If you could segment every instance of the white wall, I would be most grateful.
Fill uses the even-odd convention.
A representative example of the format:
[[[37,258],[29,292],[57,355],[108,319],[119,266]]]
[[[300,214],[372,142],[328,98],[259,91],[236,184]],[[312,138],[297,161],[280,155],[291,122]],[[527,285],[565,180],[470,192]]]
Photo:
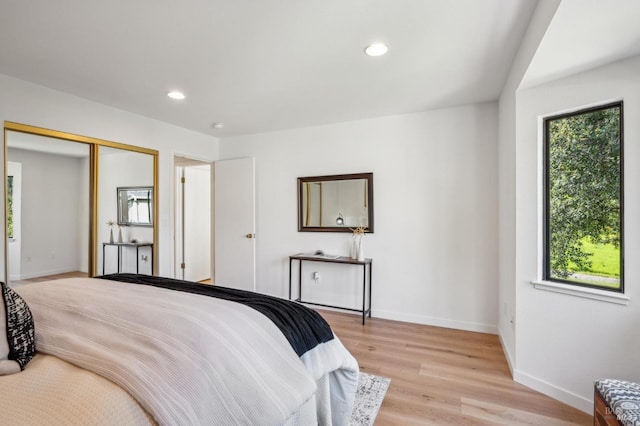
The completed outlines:
[[[288,295],[288,255],[320,249],[330,253],[348,255],[349,233],[309,233],[297,231],[297,212],[296,177],[305,176],[374,172],[375,233],[365,236],[366,256],[373,258],[373,316],[472,330],[497,332],[497,103],[488,103],[419,113],[394,116],[308,128],[223,139],[220,144],[220,158],[226,159],[252,156],[256,158],[257,228],[257,291],[280,296]],[[354,277],[357,272],[346,272],[321,264],[321,288],[340,276]],[[358,291],[353,282],[345,282],[337,296],[345,304],[355,303]],[[310,271],[306,271],[303,278],[311,286]],[[329,293],[324,295],[330,300],[337,295]]]
[[[82,182],[89,178],[83,174],[83,159],[81,158],[10,148],[8,154],[11,161],[22,164],[22,185],[21,226],[19,262],[19,278],[23,279],[72,271],[86,270],[86,265],[80,265],[82,254],[88,250],[87,240],[80,242],[79,237],[82,227],[88,225],[88,217],[80,217],[79,208],[84,197],[82,191]],[[15,271],[10,270],[10,275],[15,277]]]
[[[516,233],[515,220],[516,190],[515,186],[516,178],[516,92],[531,60],[560,2],[559,0],[545,0],[538,3],[513,64],[499,100],[499,147],[498,151],[499,175],[499,319],[498,327],[500,337],[507,360],[512,371],[516,361],[515,318],[516,314],[515,259]]]
[[[592,410],[593,381],[604,376],[640,381],[640,338],[636,329],[640,321],[640,264],[636,261],[640,256],[640,192],[637,187],[640,179],[640,123],[637,119],[640,114],[640,56],[531,89],[519,91],[517,97],[516,180],[516,248],[515,279],[517,312],[516,339],[517,360],[514,375],[515,379],[588,412]],[[540,226],[541,208],[538,197],[541,183],[541,155],[538,124],[539,117],[584,106],[616,99],[624,99],[624,161],[625,293],[632,298],[627,306],[535,289],[530,283],[538,277],[540,266]]]
[[[12,121],[72,133],[159,150],[159,242],[159,274],[165,276],[173,276],[174,183],[173,178],[173,155],[178,154],[208,161],[217,160],[218,140],[214,137],[198,133],[63,93],[0,74],[0,121]],[[0,255],[4,257],[4,245],[0,245]],[[1,262],[2,275],[4,276],[4,262]],[[4,211],[0,215],[0,220],[4,221]],[[159,99],[162,95],[162,88],[159,88]]]

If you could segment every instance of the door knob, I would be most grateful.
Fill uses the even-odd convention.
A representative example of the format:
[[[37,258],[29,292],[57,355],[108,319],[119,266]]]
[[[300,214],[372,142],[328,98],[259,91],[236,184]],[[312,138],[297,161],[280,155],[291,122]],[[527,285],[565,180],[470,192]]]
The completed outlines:
[[[250,234],[246,234],[246,238],[249,239],[251,239],[255,237],[255,234],[249,233]]]

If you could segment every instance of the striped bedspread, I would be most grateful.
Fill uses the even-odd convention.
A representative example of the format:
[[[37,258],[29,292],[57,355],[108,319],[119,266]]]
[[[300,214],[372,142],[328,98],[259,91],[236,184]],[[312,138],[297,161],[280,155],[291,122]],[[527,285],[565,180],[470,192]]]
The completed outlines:
[[[326,389],[346,387],[336,404],[331,396],[330,413],[319,413],[319,423],[344,423],[353,395],[349,395],[357,377],[357,363],[335,338],[337,344],[323,345],[299,358],[279,329],[259,312],[246,306],[229,301],[159,288],[90,278],[74,278],[26,285],[16,288],[32,310],[36,326],[36,346],[38,351],[50,354],[101,375],[125,389],[161,424],[179,425],[218,424],[283,424],[302,406],[316,396],[317,382],[329,382]]]
[[[147,285],[227,300],[246,305],[260,312],[272,321],[281,331],[299,356],[323,343],[333,340],[333,333],[328,323],[316,312],[304,306],[292,301],[248,291],[181,280],[163,277],[128,273],[119,273],[100,276],[97,278],[142,285]]]

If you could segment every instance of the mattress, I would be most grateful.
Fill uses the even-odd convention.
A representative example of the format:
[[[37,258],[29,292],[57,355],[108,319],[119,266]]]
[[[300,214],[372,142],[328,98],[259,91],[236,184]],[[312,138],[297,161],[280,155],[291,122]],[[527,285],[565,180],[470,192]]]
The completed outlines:
[[[336,337],[316,344],[300,356],[274,324],[258,311],[236,302],[148,286],[86,278],[62,280],[26,285],[17,289],[32,309],[36,325],[36,347],[39,352],[23,372],[0,378],[0,418],[12,424],[156,424],[230,424],[256,424],[261,421],[270,424],[347,424],[357,383],[358,364]]]

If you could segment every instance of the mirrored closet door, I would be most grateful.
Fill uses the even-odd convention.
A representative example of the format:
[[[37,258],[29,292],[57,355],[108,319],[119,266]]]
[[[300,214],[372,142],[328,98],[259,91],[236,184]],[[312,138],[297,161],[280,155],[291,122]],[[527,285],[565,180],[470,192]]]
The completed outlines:
[[[5,229],[6,233],[5,258],[5,280],[14,286],[25,282],[72,276],[94,276],[102,274],[105,266],[110,266],[107,272],[138,272],[152,275],[156,272],[157,253],[157,151],[139,147],[10,122],[4,122],[5,157]],[[104,257],[106,246],[117,249]]]
[[[89,231],[89,177],[90,146],[83,143],[76,143],[44,136],[8,130],[5,135],[7,150],[7,263],[10,283],[39,277],[63,274],[76,275],[87,275],[89,271],[88,249]]]
[[[152,275],[153,244],[154,240],[154,207],[155,203],[154,190],[154,161],[151,155],[124,149],[105,146],[99,146],[98,151],[98,183],[99,205],[97,213],[98,233],[97,243],[98,273],[132,272]]]

